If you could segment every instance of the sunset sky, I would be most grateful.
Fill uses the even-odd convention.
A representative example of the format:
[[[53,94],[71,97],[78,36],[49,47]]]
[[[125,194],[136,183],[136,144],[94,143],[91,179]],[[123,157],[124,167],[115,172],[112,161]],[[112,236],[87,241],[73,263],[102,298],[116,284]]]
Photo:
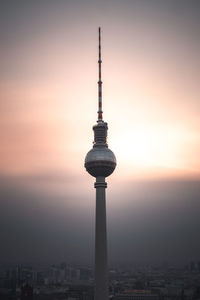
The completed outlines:
[[[84,158],[92,146],[93,136],[92,127],[97,119],[97,88],[98,26],[102,27],[102,44],[103,118],[108,124],[108,143],[116,156],[118,165],[115,172],[108,180],[107,198],[110,257],[117,261],[126,256],[130,259],[147,259],[147,254],[140,248],[150,247],[150,257],[154,260],[154,249],[162,243],[162,248],[157,256],[161,259],[172,259],[179,256],[181,248],[186,250],[180,255],[182,259],[197,258],[200,248],[196,231],[200,230],[200,223],[198,214],[200,193],[200,117],[199,90],[200,68],[200,2],[196,0],[99,0],[0,1],[0,142],[0,188],[2,208],[0,225],[4,230],[1,238],[4,242],[1,257],[6,260],[51,259],[88,259],[88,254],[93,252],[94,206],[93,179],[84,171]],[[78,250],[83,240],[85,244],[85,251],[81,256]],[[172,218],[170,226],[166,228],[166,223]],[[38,244],[36,253],[31,250]],[[163,251],[167,246],[170,252]],[[147,233],[148,227],[152,233]]]

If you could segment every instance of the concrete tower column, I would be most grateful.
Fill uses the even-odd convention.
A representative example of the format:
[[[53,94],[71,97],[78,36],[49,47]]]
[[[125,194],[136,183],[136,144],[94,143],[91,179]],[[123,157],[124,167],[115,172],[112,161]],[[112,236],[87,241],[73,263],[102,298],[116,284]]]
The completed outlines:
[[[108,283],[107,250],[107,241],[106,218],[106,202],[105,191],[107,184],[105,181],[105,177],[97,177],[95,182],[96,194],[96,215],[95,238],[95,300],[108,300]]]

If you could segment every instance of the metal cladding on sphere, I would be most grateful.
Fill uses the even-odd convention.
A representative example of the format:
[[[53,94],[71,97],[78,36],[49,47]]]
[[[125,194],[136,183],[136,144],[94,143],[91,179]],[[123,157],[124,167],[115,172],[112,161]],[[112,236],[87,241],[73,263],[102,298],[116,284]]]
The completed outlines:
[[[116,166],[116,159],[114,153],[109,149],[105,147],[96,147],[89,151],[85,159],[85,167],[88,173],[93,176],[96,177],[106,177],[112,174]]]

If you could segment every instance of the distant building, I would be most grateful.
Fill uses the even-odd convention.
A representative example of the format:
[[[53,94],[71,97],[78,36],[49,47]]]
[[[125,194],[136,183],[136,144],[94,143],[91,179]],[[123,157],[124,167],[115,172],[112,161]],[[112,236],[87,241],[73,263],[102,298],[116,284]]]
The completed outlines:
[[[198,270],[199,272],[200,270],[200,262],[199,260],[197,264]]]
[[[21,295],[20,300],[33,300],[33,287],[28,284],[25,284],[25,285],[21,287]]]
[[[154,294],[150,291],[152,290],[129,290],[117,295],[116,294],[113,298],[113,300],[159,300],[160,298],[161,297],[157,294]]]
[[[191,261],[190,264],[190,270],[193,271],[195,270],[195,265],[194,261]]]
[[[94,300],[94,295],[93,286],[87,285],[71,285],[69,288],[69,289],[66,294],[66,299],[83,300]]]

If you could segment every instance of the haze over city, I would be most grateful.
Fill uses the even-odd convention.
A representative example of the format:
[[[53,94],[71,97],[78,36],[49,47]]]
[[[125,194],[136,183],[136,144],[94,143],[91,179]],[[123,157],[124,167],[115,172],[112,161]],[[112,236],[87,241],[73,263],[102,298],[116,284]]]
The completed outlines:
[[[97,30],[100,25],[102,29],[102,67],[104,120],[108,122],[108,144],[116,155],[118,164],[114,174],[108,179],[107,208],[109,262],[160,262],[164,261],[183,262],[199,259],[200,247],[199,237],[200,223],[199,214],[200,184],[200,141],[199,100],[200,2],[179,0],[93,1],[1,1],[0,52],[1,71],[0,78],[1,93],[0,128],[1,149],[0,162],[0,208],[1,243],[0,256],[2,262],[39,261],[73,261],[93,263],[95,204],[94,180],[84,170],[84,156],[92,146],[93,138],[92,127],[97,119]]]

